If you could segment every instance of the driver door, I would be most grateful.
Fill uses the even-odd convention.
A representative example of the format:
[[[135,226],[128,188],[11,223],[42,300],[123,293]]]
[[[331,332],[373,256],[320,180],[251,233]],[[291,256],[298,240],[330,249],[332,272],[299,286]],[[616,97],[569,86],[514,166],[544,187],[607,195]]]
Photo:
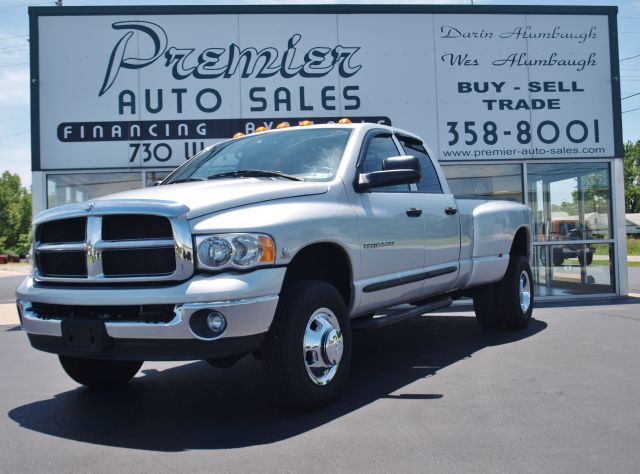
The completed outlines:
[[[365,311],[381,304],[410,301],[421,294],[425,261],[424,237],[425,225],[420,212],[420,196],[414,191],[415,187],[408,185],[394,185],[356,193],[356,209],[361,250],[361,278],[356,283],[356,289],[361,291],[362,298],[359,311]],[[386,158],[402,154],[389,131],[371,131],[365,138],[359,159],[357,174],[382,170],[382,162]]]

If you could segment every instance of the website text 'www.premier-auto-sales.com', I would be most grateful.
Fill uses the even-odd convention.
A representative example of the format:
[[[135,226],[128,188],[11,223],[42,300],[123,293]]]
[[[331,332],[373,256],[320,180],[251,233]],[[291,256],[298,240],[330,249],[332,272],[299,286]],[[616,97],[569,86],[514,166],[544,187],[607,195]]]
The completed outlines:
[[[454,150],[442,151],[443,158],[487,158],[504,157],[521,158],[547,156],[571,156],[575,155],[586,156],[603,156],[607,150],[603,147],[551,147],[547,148],[543,147],[533,147],[529,148],[512,148],[490,149],[462,150]]]

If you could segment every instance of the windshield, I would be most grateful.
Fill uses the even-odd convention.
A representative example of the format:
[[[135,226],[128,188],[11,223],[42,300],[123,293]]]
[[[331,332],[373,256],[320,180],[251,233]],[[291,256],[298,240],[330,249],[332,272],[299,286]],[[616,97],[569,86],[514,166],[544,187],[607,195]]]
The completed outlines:
[[[328,181],[334,178],[352,129],[348,128],[318,128],[310,129],[289,130],[281,132],[257,134],[224,142],[209,148],[193,158],[161,184],[164,185],[179,182],[233,177],[254,176],[263,176],[275,179],[282,177],[313,181]]]

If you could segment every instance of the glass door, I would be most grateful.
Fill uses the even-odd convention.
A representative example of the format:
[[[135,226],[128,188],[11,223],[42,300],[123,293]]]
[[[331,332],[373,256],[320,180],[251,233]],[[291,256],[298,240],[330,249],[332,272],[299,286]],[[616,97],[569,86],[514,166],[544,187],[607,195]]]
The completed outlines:
[[[615,293],[614,248],[612,225],[610,171],[608,163],[550,163],[546,164],[531,164],[527,165],[529,203],[533,213],[534,254],[532,259],[537,296],[552,296],[611,293]]]

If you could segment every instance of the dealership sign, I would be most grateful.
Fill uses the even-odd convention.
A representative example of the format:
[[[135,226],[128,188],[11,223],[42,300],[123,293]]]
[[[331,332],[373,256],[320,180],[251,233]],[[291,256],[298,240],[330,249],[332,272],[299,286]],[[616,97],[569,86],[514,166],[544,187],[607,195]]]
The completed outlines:
[[[328,13],[197,13],[182,13],[177,6],[172,14],[116,13],[118,9],[64,9],[74,14],[45,14],[53,9],[37,8],[32,10],[32,37],[37,37],[36,67],[32,67],[35,100],[37,169],[106,168],[177,166],[208,144],[225,139],[239,131],[249,133],[261,126],[272,128],[284,120],[292,124],[307,118],[317,123],[333,122],[342,117],[397,126],[424,136],[439,160],[469,160],[615,157],[619,149],[619,113],[614,100],[618,84],[612,84],[610,14],[581,14],[481,13],[401,13],[399,7],[385,13]]]

